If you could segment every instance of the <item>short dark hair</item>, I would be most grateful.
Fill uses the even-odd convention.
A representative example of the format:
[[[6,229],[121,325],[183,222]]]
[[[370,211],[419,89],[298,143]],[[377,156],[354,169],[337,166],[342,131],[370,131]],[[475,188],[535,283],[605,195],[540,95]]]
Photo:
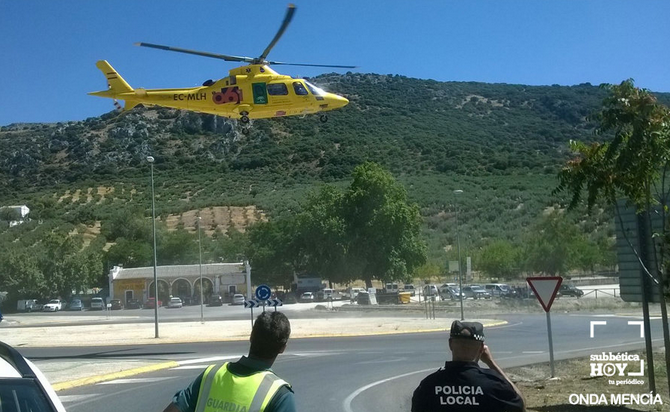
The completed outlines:
[[[281,312],[262,312],[256,319],[253,326],[250,341],[251,339],[250,355],[265,359],[273,359],[279,354],[287,343],[289,337],[291,332],[290,323],[287,317]]]

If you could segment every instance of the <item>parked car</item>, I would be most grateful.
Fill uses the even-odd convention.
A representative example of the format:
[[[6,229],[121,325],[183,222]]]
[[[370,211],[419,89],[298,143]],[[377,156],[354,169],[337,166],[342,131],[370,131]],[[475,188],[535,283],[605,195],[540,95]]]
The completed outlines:
[[[156,299],[153,297],[149,297],[151,298],[148,298],[146,303],[144,306],[144,308],[151,309],[155,309],[156,305]],[[162,303],[164,303],[160,300],[158,300],[158,307],[162,306]]]
[[[223,298],[219,295],[212,295],[209,302],[208,306],[222,306],[223,304]]]
[[[178,297],[172,297],[168,303],[168,308],[182,308],[183,304],[182,305],[182,300]]]
[[[62,301],[59,299],[51,299],[48,303],[43,306],[42,310],[48,312],[56,312],[62,310],[63,306]]]
[[[65,412],[65,409],[55,392],[42,372],[30,361],[25,358],[10,345],[0,342],[0,380],[1,384],[0,397],[0,407],[2,411],[29,411],[52,412]]]
[[[111,310],[119,310],[123,309],[123,305],[121,300],[119,299],[114,299],[110,301],[111,306]]]
[[[106,309],[105,303],[103,299],[100,297],[93,297],[91,300],[90,309],[93,310],[102,310]]]
[[[243,305],[245,301],[245,299],[244,295],[240,294],[234,294],[232,300],[231,304],[234,305]]]
[[[126,309],[141,309],[142,307],[142,302],[137,299],[129,299],[126,303]]]
[[[485,284],[485,288],[491,295],[493,297],[509,298],[516,297],[516,291],[512,289],[509,285],[500,283],[493,283],[491,284]]]
[[[315,298],[313,293],[311,292],[304,292],[300,297],[300,301],[303,302],[313,302]]]
[[[72,299],[68,307],[68,310],[71,311],[83,311],[83,304],[81,300],[79,299]]]
[[[180,296],[181,301],[182,299],[182,303],[184,306],[188,305],[192,305],[193,303],[193,301],[191,297],[187,296]]]
[[[491,295],[486,289],[479,285],[473,285],[469,286],[465,286],[463,289],[463,292],[466,298],[481,299],[479,298],[490,299]]]
[[[441,286],[439,291],[440,299],[445,300],[449,299],[452,300],[458,300],[465,297],[457,286],[450,286],[445,284]]]
[[[573,285],[562,284],[559,289],[558,294],[559,292],[559,296],[571,296],[579,298],[580,297],[584,295],[584,292],[580,289],[577,288]]]
[[[410,294],[410,296],[415,296],[416,292],[415,288],[413,284],[405,284],[403,287],[404,292],[409,292]]]

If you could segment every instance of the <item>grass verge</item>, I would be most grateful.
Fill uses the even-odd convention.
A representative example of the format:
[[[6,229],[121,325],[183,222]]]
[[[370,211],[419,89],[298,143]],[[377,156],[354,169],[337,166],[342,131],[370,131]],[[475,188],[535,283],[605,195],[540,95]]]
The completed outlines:
[[[630,352],[645,360],[643,376],[635,377],[625,375],[633,370],[640,371],[640,362],[607,361],[601,362],[593,361],[589,358],[581,358],[555,362],[555,379],[550,379],[550,367],[549,363],[513,368],[506,371],[525,396],[528,412],[620,412],[645,411],[657,412],[670,410],[670,398],[668,394],[668,383],[663,353],[654,353],[656,393],[660,394],[662,402],[653,404],[654,398],[649,397],[649,384],[645,357],[642,352]],[[623,377],[619,377],[617,372],[611,377],[603,376],[591,377],[592,363],[629,363]],[[630,380],[624,384],[625,379]]]

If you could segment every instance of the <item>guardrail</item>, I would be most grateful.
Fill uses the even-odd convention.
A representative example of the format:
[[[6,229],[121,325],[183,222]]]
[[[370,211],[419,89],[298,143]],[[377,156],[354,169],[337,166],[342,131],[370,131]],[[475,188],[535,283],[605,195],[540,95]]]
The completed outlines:
[[[588,295],[594,294],[595,299],[599,298],[598,297],[598,296],[599,291],[601,295],[603,295],[611,297],[620,297],[620,293],[621,292],[617,293],[618,289],[614,288],[598,289],[597,288],[587,292],[586,291],[582,297],[584,297]]]

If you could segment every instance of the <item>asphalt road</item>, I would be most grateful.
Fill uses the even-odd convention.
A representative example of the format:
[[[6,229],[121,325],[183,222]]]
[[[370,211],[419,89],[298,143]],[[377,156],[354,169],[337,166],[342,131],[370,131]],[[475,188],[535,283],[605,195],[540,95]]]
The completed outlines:
[[[422,378],[439,367],[448,357],[446,332],[342,338],[296,339],[290,341],[287,352],[278,358],[273,370],[294,385],[298,410],[317,410],[324,412],[407,411],[413,390]],[[59,392],[68,411],[116,412],[120,410],[162,410],[176,391],[184,387],[213,360],[208,358],[216,357],[234,360],[247,352],[247,342],[223,342],[217,343],[128,346],[85,348],[25,348],[22,352],[39,366],[41,360],[89,359],[93,368],[97,359],[159,359],[179,361],[182,366],[165,370]],[[612,317],[597,315],[575,315],[553,314],[552,323],[555,356],[556,360],[599,353],[603,351],[623,351],[643,347],[644,341],[640,336],[640,328],[627,322],[641,319]],[[507,315],[508,326],[486,329],[487,343],[500,364],[506,367],[549,361],[545,315]],[[607,326],[596,326],[594,338],[590,338],[590,321],[607,321]],[[652,320],[653,336],[660,337],[660,321]]]

